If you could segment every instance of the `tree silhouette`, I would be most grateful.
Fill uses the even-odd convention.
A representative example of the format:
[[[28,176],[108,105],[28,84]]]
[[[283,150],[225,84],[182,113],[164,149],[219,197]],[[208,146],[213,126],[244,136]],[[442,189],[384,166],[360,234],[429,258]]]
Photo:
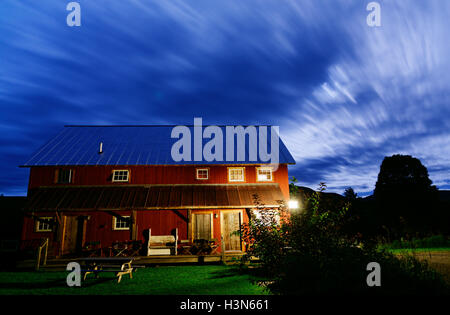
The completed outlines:
[[[429,178],[427,169],[420,160],[409,155],[394,155],[390,157],[385,157],[381,165],[374,193],[384,225],[397,236],[418,232],[422,232],[430,228],[437,198],[436,191],[436,187],[431,185],[432,181]]]
[[[348,199],[349,200],[355,200],[357,197],[357,192],[356,194],[352,187],[348,187],[345,191],[344,193],[344,197]]]

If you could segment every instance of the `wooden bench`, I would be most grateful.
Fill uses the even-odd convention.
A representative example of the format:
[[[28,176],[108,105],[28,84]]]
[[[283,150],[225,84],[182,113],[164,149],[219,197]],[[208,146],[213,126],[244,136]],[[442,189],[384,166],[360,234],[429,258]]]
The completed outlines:
[[[178,230],[176,227],[175,231],[175,235],[151,235],[151,229],[148,229],[147,254],[147,256],[154,255],[177,255],[178,239]]]
[[[87,274],[94,274],[97,279],[100,272],[114,272],[118,278],[118,283],[120,283],[123,275],[129,274],[131,280],[132,276],[132,272],[136,270],[132,265],[133,258],[107,258],[101,257],[97,258],[89,258],[79,259],[80,262],[84,262],[84,273],[83,280],[86,280]]]

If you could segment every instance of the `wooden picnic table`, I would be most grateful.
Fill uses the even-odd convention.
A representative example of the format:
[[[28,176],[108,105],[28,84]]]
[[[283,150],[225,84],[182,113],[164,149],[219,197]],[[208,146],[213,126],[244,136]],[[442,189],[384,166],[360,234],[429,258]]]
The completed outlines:
[[[79,261],[84,263],[84,275],[83,280],[85,280],[87,275],[93,273],[97,279],[100,272],[115,272],[118,279],[119,284],[123,275],[128,274],[130,275],[130,278],[132,278],[132,272],[136,269],[132,267],[133,257],[114,257],[110,258],[102,257],[90,257],[78,259]]]

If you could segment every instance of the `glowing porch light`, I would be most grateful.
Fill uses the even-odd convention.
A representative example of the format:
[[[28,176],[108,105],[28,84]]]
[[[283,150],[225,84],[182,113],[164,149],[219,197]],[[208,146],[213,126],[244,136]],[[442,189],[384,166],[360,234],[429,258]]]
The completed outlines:
[[[288,205],[289,209],[298,209],[299,207],[298,201],[296,200],[289,200]]]

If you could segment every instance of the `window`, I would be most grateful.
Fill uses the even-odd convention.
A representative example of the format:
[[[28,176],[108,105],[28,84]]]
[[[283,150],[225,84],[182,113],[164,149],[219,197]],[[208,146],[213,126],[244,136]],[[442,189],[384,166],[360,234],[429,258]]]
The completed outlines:
[[[63,184],[67,184],[72,182],[72,169],[59,169],[57,172],[57,183]]]
[[[212,238],[213,227],[212,222],[213,224],[213,218],[212,220],[213,214],[211,213],[195,213],[197,214],[193,214],[193,240],[201,240],[199,239],[207,240],[211,240]]]
[[[196,169],[196,179],[199,180],[205,180],[209,179],[209,169],[205,168],[200,168]]]
[[[257,181],[272,181],[272,168],[268,167],[261,167],[257,168]]]
[[[238,167],[240,168],[228,168],[228,180],[231,182],[243,182],[244,180],[244,168],[242,167]]]
[[[115,182],[128,182],[129,180],[129,171],[127,170],[114,170],[113,172],[113,176],[112,181]]]
[[[122,216],[120,217],[113,217],[113,229],[116,230],[129,230],[130,228],[130,216]]]
[[[50,232],[52,231],[53,219],[52,217],[40,217],[36,219],[36,232]]]

